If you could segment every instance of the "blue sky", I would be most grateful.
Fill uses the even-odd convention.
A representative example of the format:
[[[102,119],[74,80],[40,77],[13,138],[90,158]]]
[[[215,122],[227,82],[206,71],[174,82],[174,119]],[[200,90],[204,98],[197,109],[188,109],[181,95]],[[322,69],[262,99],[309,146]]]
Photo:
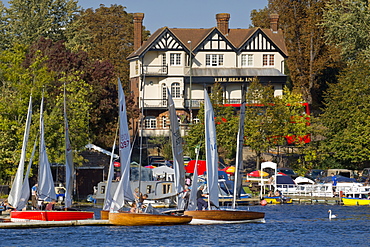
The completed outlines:
[[[102,4],[109,8],[113,4],[125,6],[128,13],[140,12],[145,14],[143,25],[152,33],[158,29],[165,26],[172,28],[208,28],[217,26],[215,17],[217,13],[230,13],[229,28],[248,28],[251,23],[250,18],[250,14],[253,9],[262,9],[267,6],[268,0],[112,0],[78,0],[79,5],[84,9],[91,8],[96,9]]]

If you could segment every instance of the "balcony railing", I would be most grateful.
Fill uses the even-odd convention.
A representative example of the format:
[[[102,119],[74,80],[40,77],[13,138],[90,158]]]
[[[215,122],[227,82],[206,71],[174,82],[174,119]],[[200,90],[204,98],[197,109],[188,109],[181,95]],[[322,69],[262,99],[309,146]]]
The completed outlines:
[[[144,103],[145,108],[156,108],[167,107],[167,99],[146,99],[145,98]],[[175,104],[177,107],[182,106],[186,108],[190,108],[190,100],[188,99],[174,99]],[[192,99],[191,102],[192,102],[191,107],[193,109],[199,109],[201,105],[204,101],[204,99]],[[228,100],[224,100],[223,104],[239,104],[241,103],[241,99],[232,99]]]
[[[145,75],[167,75],[168,73],[168,66],[166,65],[143,65],[143,70],[142,70]]]

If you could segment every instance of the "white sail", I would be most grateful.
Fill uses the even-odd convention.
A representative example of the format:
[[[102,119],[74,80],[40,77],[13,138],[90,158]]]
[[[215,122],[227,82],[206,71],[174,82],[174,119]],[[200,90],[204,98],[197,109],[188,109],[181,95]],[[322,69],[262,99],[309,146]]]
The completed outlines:
[[[70,208],[72,205],[73,181],[74,173],[73,155],[69,135],[69,128],[67,116],[66,106],[66,102],[65,87],[64,89],[64,111],[65,133],[65,162],[66,182],[65,203],[65,208]]]
[[[25,208],[26,207],[30,196],[29,177],[31,167],[33,162],[33,158],[36,150],[37,144],[37,139],[36,137],[34,144],[31,156],[24,179],[24,180],[21,191],[20,199],[18,204],[16,208],[19,211]]]
[[[8,197],[8,202],[13,206],[17,208],[21,195],[21,191],[23,183],[24,167],[25,160],[26,154],[27,142],[28,144],[29,131],[32,115],[32,97],[30,97],[27,116],[25,129],[22,147],[20,162],[19,163],[15,178],[13,182],[11,190]]]
[[[198,181],[198,167],[199,149],[197,146],[196,151],[196,159],[194,167],[193,176],[191,187],[190,197],[189,200],[189,204],[187,210],[192,211],[196,210],[197,208],[197,199]]]
[[[245,104],[244,102],[241,106],[240,110],[239,127],[237,137],[237,149],[236,160],[235,169],[234,184],[233,201],[232,208],[236,209],[236,201],[237,197],[240,197],[240,190],[242,185],[241,172],[243,159],[242,155],[243,151],[244,136],[244,132],[245,112]]]
[[[219,207],[218,188],[218,158],[216,138],[216,133],[213,108],[206,90],[204,88],[205,106],[205,146],[206,156],[207,178],[207,183],[209,195],[209,199],[208,201],[210,205],[211,201],[216,207]],[[207,207],[210,209],[211,207]]]
[[[174,102],[170,93],[169,89],[167,87],[168,101],[168,107],[170,119],[170,126],[172,146],[173,162],[173,168],[175,172],[175,193],[179,194],[177,202],[177,208],[183,208],[183,201],[182,197],[183,197],[180,193],[184,191],[185,185],[185,174],[183,154],[182,140],[180,132],[180,128],[177,117]]]
[[[116,140],[117,132],[115,136],[111,154],[109,169],[108,174],[106,187],[105,192],[105,197],[103,206],[103,210],[107,211],[108,209],[109,211],[112,202],[113,196],[111,193],[111,188],[112,182],[114,175],[114,164],[113,162],[114,152],[116,144]]]
[[[44,127],[43,110],[43,106],[44,98],[42,98],[40,110],[40,155],[39,159],[38,188],[39,188],[38,193],[38,198],[41,200],[47,201],[51,201],[52,199],[56,199],[56,194],[55,192],[53,179],[51,171],[50,165],[46,151],[46,147],[44,139]]]
[[[125,97],[120,80],[118,78],[118,84],[119,106],[119,149],[121,169],[121,178],[118,186],[113,197],[111,206],[109,211],[116,211],[123,207],[126,200],[130,201],[134,201],[134,196],[131,189],[130,182],[130,158],[131,160],[130,136],[128,128],[127,115],[126,108]]]

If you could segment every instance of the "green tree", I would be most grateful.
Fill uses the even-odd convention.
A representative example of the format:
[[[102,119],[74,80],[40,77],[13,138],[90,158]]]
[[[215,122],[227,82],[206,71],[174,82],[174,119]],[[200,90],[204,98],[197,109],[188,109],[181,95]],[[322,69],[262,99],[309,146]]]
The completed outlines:
[[[70,23],[72,23],[79,10],[76,0],[34,0],[32,1],[16,0],[9,1],[10,6],[7,10],[7,31],[10,35],[11,43],[18,43],[30,45],[32,43],[36,41],[41,37],[47,37],[53,40],[66,40],[65,31]]]
[[[292,1],[290,0],[269,0],[268,13],[279,13],[279,27],[284,31],[284,37],[289,55],[287,61],[287,73],[290,78],[294,90],[302,94],[305,101],[312,105],[316,111],[321,101],[323,83],[330,79],[336,79],[327,75],[336,71],[328,68],[334,68],[341,67],[337,49],[333,46],[326,45],[325,28],[319,25],[323,20],[323,14],[325,5],[325,1],[317,0]],[[258,18],[266,18],[265,14],[266,10],[260,10],[261,14],[254,13],[252,21],[257,24],[265,23]]]
[[[1,88],[0,93],[0,148],[2,151],[0,155],[0,178],[1,182],[9,184],[11,176],[15,174],[20,158],[20,153],[23,137],[29,98],[32,92],[33,99],[34,119],[37,119],[38,115],[37,108],[40,105],[34,102],[40,102],[41,93],[43,86],[52,80],[52,75],[45,66],[42,66],[43,58],[39,56],[30,66],[26,68],[22,64],[26,55],[27,46],[17,45],[14,48],[3,51],[0,55],[0,84]],[[31,125],[30,142],[32,145],[38,129],[35,124]]]
[[[91,58],[104,61],[107,60],[112,63],[117,77],[120,77],[125,87],[128,87],[129,77],[129,63],[125,58],[131,53],[133,52],[133,15],[125,11],[125,7],[116,4],[106,7],[101,3],[100,8],[93,10],[92,8],[82,11],[79,20],[80,24],[80,29],[90,37],[87,43],[90,45],[87,48],[88,53]],[[144,34],[148,34],[146,31]]]
[[[325,36],[328,42],[339,47],[340,47],[343,58],[347,61],[351,61],[355,59],[359,56],[364,53],[368,56],[370,55],[370,9],[368,0],[345,0],[341,1],[335,0],[330,0],[326,3],[322,26],[326,28]]]
[[[327,93],[325,102],[326,110],[321,116],[321,121],[326,128],[324,133],[326,138],[320,145],[321,152],[325,154],[327,159],[334,159],[340,168],[349,168],[358,169],[362,165],[369,161],[370,153],[370,78],[370,73],[369,58],[364,56],[351,63],[348,68],[341,73],[338,84],[331,84]]]

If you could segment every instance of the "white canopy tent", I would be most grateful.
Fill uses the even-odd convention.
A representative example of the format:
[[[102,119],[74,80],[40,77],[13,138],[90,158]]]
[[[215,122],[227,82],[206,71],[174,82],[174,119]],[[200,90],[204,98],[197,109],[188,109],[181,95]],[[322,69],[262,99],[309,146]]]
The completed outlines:
[[[153,176],[156,180],[159,176],[159,178],[164,180],[165,181],[174,181],[174,176],[175,174],[174,169],[167,166],[161,166],[152,169],[153,173]]]

